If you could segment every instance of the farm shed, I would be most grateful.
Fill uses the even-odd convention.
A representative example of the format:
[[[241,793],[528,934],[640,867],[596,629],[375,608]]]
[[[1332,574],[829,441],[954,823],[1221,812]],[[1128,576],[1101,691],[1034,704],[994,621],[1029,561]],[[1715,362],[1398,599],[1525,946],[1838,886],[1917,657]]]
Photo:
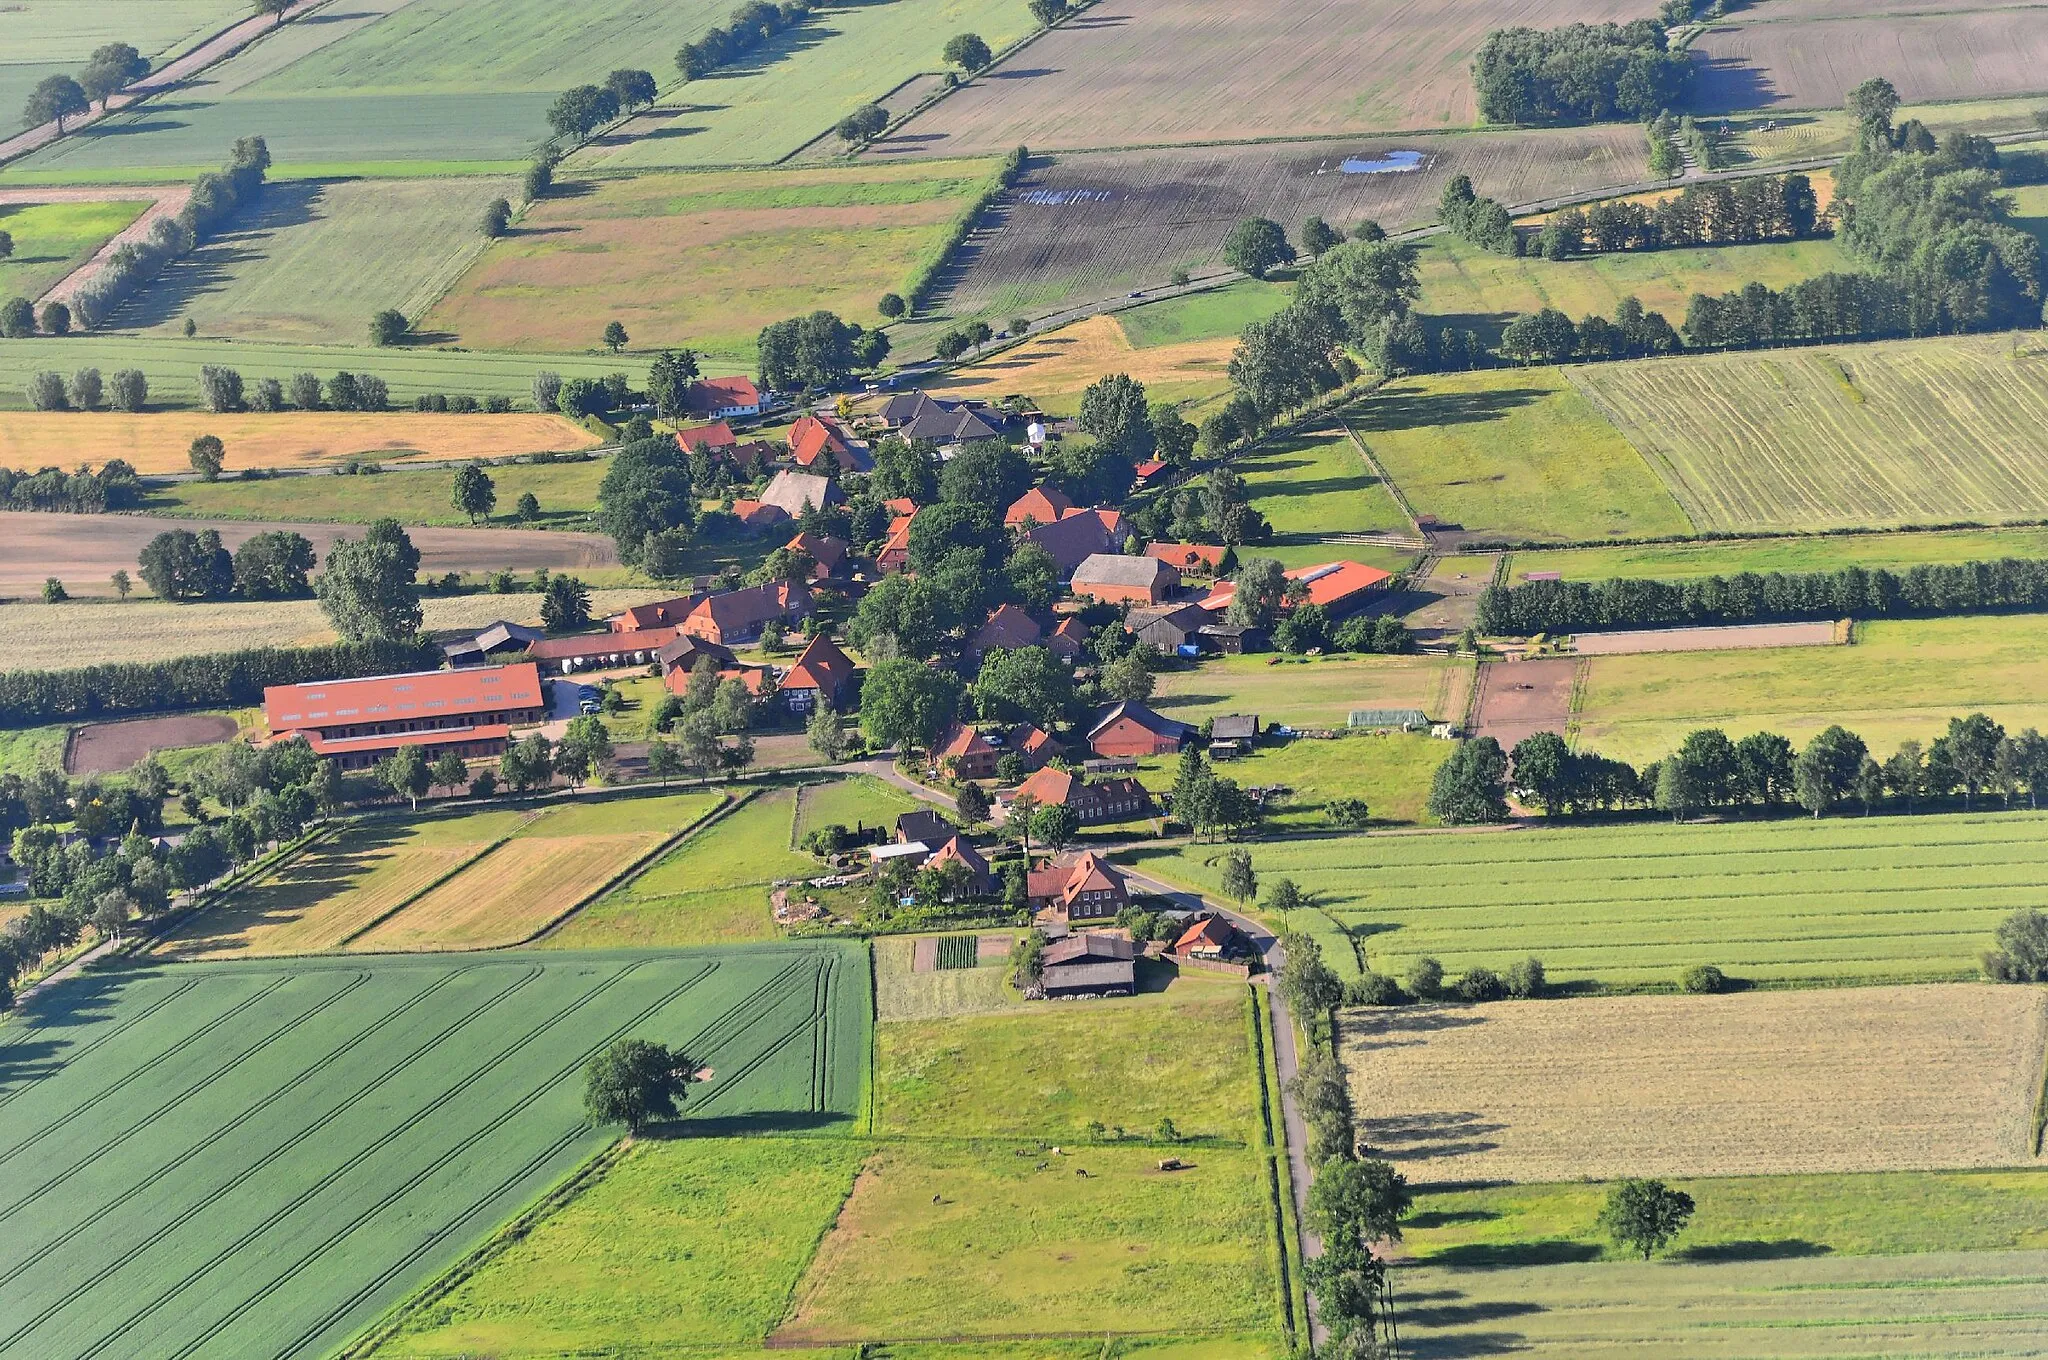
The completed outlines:
[[[1099,713],[1088,731],[1088,742],[1098,756],[1135,758],[1176,753],[1197,730],[1188,724],[1167,718],[1142,704],[1125,700]]]
[[[265,719],[274,740],[303,735],[318,755],[335,757],[344,769],[365,768],[407,744],[455,749],[466,757],[495,755],[503,751],[511,726],[537,724],[545,719],[539,672],[532,662],[511,665],[415,673],[266,687],[264,701]]]
[[[1000,649],[1012,650],[1037,645],[1043,633],[1040,625],[1015,604],[1005,603],[992,613],[986,621],[968,637],[964,650],[970,661],[977,665],[989,652]]]
[[[1170,654],[1182,646],[1197,642],[1200,631],[1211,623],[1213,616],[1198,605],[1189,603],[1158,607],[1134,607],[1129,611],[1124,625],[1138,640]]]
[[[680,625],[689,612],[706,597],[704,592],[629,607],[606,620],[608,628],[614,633],[624,633],[664,627],[672,629]]]
[[[470,637],[453,639],[442,645],[443,654],[451,666],[463,667],[489,664],[501,658],[525,652],[529,646],[545,637],[543,630],[501,620],[486,627]]]
[[[1084,932],[1049,945],[1044,952],[1041,980],[1046,999],[1133,995],[1135,988],[1135,945],[1125,938]]]
[[[759,636],[767,623],[776,619],[786,624],[800,622],[814,611],[810,591],[802,583],[773,582],[707,597],[694,608],[681,625],[683,633],[719,644],[749,641]]]
[[[837,483],[823,476],[796,472],[786,469],[776,473],[760,497],[760,504],[778,509],[793,519],[800,518],[807,505],[822,509],[845,502]]]
[[[1087,557],[1074,571],[1071,584],[1075,594],[1108,603],[1133,603],[1156,604],[1168,598],[1180,584],[1179,572],[1166,563],[1153,557],[1098,553]]]
[[[668,625],[627,632],[615,631],[558,638],[545,638],[532,644],[526,654],[532,661],[563,674],[582,669],[645,665],[655,661],[659,652],[676,638],[675,625]]]

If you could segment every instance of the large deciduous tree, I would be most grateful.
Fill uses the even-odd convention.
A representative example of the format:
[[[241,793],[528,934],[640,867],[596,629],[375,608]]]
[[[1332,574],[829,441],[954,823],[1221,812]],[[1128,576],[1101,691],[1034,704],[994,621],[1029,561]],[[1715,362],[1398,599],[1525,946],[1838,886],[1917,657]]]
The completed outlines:
[[[340,540],[328,552],[326,567],[314,587],[325,613],[338,632],[347,640],[398,640],[416,635],[423,619],[416,579],[419,560],[417,549],[394,519],[375,522],[362,540]]]

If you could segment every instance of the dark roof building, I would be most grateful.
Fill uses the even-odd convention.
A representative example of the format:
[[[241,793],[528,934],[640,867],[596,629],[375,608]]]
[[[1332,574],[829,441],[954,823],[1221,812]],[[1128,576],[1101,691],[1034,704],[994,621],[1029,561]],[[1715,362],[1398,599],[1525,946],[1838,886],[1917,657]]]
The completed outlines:
[[[971,662],[978,664],[989,652],[1000,649],[1014,650],[1038,644],[1042,634],[1039,624],[1015,604],[1005,603],[992,613],[986,621],[966,639],[965,652]]]
[[[1212,616],[1198,605],[1191,603],[1153,607],[1133,607],[1127,614],[1124,626],[1140,641],[1169,653],[1181,646],[1196,641],[1199,630],[1211,622]]]
[[[1135,947],[1131,941],[1115,936],[1081,932],[1047,946],[1043,956],[1042,987],[1047,1000],[1133,995],[1135,991]]]
[[[1167,718],[1139,703],[1125,700],[1100,712],[1087,733],[1090,746],[1098,756],[1142,758],[1148,756],[1177,753],[1183,744],[1195,734],[1196,729],[1188,724]]]
[[[976,404],[938,399],[920,390],[892,396],[883,403],[878,413],[883,424],[907,439],[925,439],[944,447],[1002,438],[1001,426]]]
[[[895,824],[895,840],[900,843],[921,842],[927,844],[938,844],[952,836],[956,829],[951,822],[935,810],[919,809],[899,815]]]
[[[778,508],[792,519],[801,517],[807,505],[822,509],[844,502],[844,496],[837,484],[826,477],[784,469],[776,473],[760,497],[761,505]]]

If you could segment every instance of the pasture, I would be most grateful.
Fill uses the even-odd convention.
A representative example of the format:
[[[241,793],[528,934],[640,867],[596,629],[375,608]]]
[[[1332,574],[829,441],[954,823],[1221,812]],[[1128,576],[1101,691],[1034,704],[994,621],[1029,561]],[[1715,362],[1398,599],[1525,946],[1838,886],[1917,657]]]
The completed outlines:
[[[1435,770],[1451,754],[1452,744],[1423,734],[1379,733],[1332,740],[1297,739],[1280,745],[1266,744],[1247,755],[1217,763],[1217,771],[1245,786],[1284,786],[1290,791],[1268,809],[1268,825],[1279,830],[1315,830],[1329,827],[1328,805],[1338,798],[1357,797],[1367,801],[1374,825],[1434,824],[1425,807]],[[1163,758],[1142,762],[1138,778],[1156,794],[1171,790],[1177,774],[1177,759]]]
[[[1971,12],[1890,14],[1883,17],[1780,19],[1773,13],[1709,28],[1693,45],[1703,58],[1695,108],[1708,111],[1838,108],[1846,92],[1874,71],[1883,70],[1904,99],[1915,102],[1990,98],[2043,92],[2042,69],[2048,65],[2048,34],[2027,10],[1984,6]]]
[[[1900,1257],[1806,1255],[1795,1246],[1787,1252],[1680,1266],[1667,1262],[1534,1265],[1505,1269],[1410,1266],[1395,1273],[1396,1297],[1430,1302],[1400,1308],[1403,1351],[1422,1360],[1441,1360],[1503,1351],[1568,1360],[1605,1352],[1706,1360],[1903,1355],[1949,1358],[2029,1356],[2039,1352],[2040,1318],[2048,1303],[2048,1251],[1946,1251]]]
[[[1830,571],[1851,566],[1900,570],[1923,564],[2048,557],[2048,530],[2031,528],[1788,537],[1518,552],[1511,554],[1506,581],[1517,584],[1530,572],[1557,571],[1567,580],[1592,581],[1618,577],[1672,580],[1751,571],[1756,573]]]
[[[1469,73],[1472,58],[1490,28],[1640,17],[1621,0],[1519,0],[1479,7],[1438,0],[1387,10],[1316,0],[1275,11],[1248,7],[1224,10],[1192,0],[1138,4],[1109,0],[1043,37],[899,132],[921,150],[1002,150],[1019,143],[1058,151],[1113,146],[1206,143],[1364,131],[1470,127],[1478,116]],[[1348,76],[1333,93],[1330,75],[1339,70]]]
[[[1546,1181],[1629,1176],[1709,1176],[2016,1166],[2033,1162],[2034,1107],[2041,1091],[2048,999],[2034,989],[1976,983],[1912,987],[1772,991],[1730,996],[1612,997],[1445,1008],[1380,1008],[1346,1011],[1339,1026],[1361,1135],[1419,1182]]]
[[[349,458],[451,460],[586,449],[602,442],[598,436],[561,416],[550,414],[451,415],[422,412],[296,412],[224,414],[170,411],[137,413],[101,412],[12,412],[0,416],[0,465],[34,468],[45,464],[52,449],[63,448],[68,459],[98,465],[112,458],[124,459],[143,475],[191,473],[189,446],[198,435],[213,434],[225,443],[228,470],[319,467],[341,464]]]
[[[1232,469],[1244,477],[1253,508],[1265,516],[1274,531],[1270,546],[1298,549],[1336,534],[1391,533],[1413,536],[1414,527],[1391,494],[1366,463],[1362,452],[1341,427],[1268,438],[1233,461]],[[1349,544],[1327,543],[1320,561],[1348,559]],[[1263,554],[1268,543],[1239,548],[1239,558]]]
[[[1221,287],[1144,304],[1117,312],[1115,317],[1133,346],[1140,349],[1199,340],[1237,337],[1249,323],[1271,316],[1286,305],[1291,290],[1284,284],[1245,278]]]
[[[396,516],[408,525],[469,526],[470,517],[453,506],[454,467],[408,469],[402,462],[374,476],[344,475],[246,480],[232,478],[217,482],[188,481],[149,487],[143,502],[149,514],[218,519],[302,520],[365,524],[385,516]],[[596,508],[596,490],[611,465],[607,458],[547,463],[506,463],[487,468],[498,502],[484,522],[516,527],[519,497],[531,492],[541,505],[540,525],[585,525]]]
[[[1103,1000],[1083,1007],[1034,1005],[992,1013],[889,1023],[876,1031],[876,1130],[889,1136],[999,1138],[1041,1135],[1059,1144],[1086,1137],[1091,1122],[1149,1137],[1165,1117],[1184,1135],[1256,1145],[1259,1139],[1259,1078],[1249,1039],[1249,996],[1242,982],[1188,970],[1160,992]]]
[[[1770,651],[1747,650],[1601,657],[1591,661],[1581,698],[1576,741],[1581,747],[1638,763],[1667,756],[1694,727],[1721,726],[1735,739],[1755,730],[1778,731],[1799,744],[1834,722],[1859,733],[1881,759],[1907,738],[1927,744],[1945,729],[1948,718],[1981,709],[2016,731],[2025,726],[2048,727],[2048,702],[2040,683],[2040,658],[2048,641],[2048,618],[2038,614],[1860,622],[1851,647]]]
[[[1032,337],[1023,343],[949,371],[924,385],[928,391],[996,400],[1010,393],[1023,393],[1058,415],[1078,412],[1081,395],[1088,386],[1109,373],[1123,373],[1145,384],[1148,400],[1198,401],[1228,390],[1226,366],[1236,346],[1235,338],[1199,340],[1140,349],[1133,346],[1115,317],[1099,315]]]
[[[1345,418],[1420,514],[1432,514],[1470,540],[1555,541],[1689,534],[1695,526],[1629,442],[1554,368],[1518,368],[1400,378],[1346,411]]]
[[[372,314],[393,307],[417,324],[487,242],[477,229],[484,207],[495,198],[519,198],[517,181],[480,176],[457,179],[307,181],[269,186],[253,213],[168,269],[118,314],[119,327],[170,335],[191,318],[207,336],[306,344],[362,344]],[[595,343],[597,330],[553,347],[574,350]]]
[[[1014,315],[1042,316],[1059,308],[1163,284],[1177,267],[1201,273],[1221,267],[1221,244],[1232,225],[1246,215],[1269,216],[1294,234],[1308,215],[1319,215],[1346,232],[1363,219],[1374,218],[1390,231],[1434,222],[1441,190],[1452,174],[1469,174],[1478,190],[1511,205],[1648,178],[1647,149],[1638,127],[1609,126],[1527,131],[1070,154],[1039,161],[977,233],[937,305],[951,317],[983,316],[996,325]],[[1406,173],[1344,174],[1338,168],[1347,157],[1373,158],[1404,148],[1425,153],[1421,167]],[[1242,18],[1267,25],[1272,15],[1246,9]],[[1040,44],[1032,44],[1017,60],[1035,63]],[[918,119],[908,130],[921,136],[931,132]]]
[[[623,321],[636,349],[691,346],[746,368],[754,364],[756,335],[768,323],[821,308],[871,327],[883,322],[873,308],[883,292],[907,292],[908,280],[943,246],[950,224],[988,181],[993,161],[966,161],[701,174],[661,173],[576,181],[575,190],[528,206],[512,231],[489,247],[425,320],[427,329],[459,336],[466,346],[494,349],[572,350],[596,344],[609,320]]]
[[[1283,723],[1306,728],[1345,728],[1353,709],[1416,708],[1437,719],[1461,716],[1473,677],[1472,661],[1433,655],[1283,658],[1267,655],[1213,658],[1189,669],[1160,672],[1150,706],[1177,720],[1198,725],[1209,718],[1232,713],[1258,714],[1264,724]]]
[[[1693,964],[1716,964],[1732,977],[1771,985],[1915,982],[1975,977],[1997,923],[2014,909],[2039,903],[2048,878],[2043,814],[1982,813],[1625,826],[1289,840],[1253,848],[1254,866],[1263,884],[1288,876],[1354,933],[1368,968],[1399,978],[1423,955],[1438,958],[1452,977],[1481,965],[1498,972],[1531,955],[1541,958],[1551,982],[1577,989],[1668,991]],[[1144,872],[1217,893],[1222,846],[1199,844],[1135,851],[1128,859]]]
[[[13,254],[0,261],[0,299],[22,297],[36,300],[88,260],[112,237],[130,225],[150,204],[147,200],[63,201],[44,203],[0,203],[0,227],[14,238]]]
[[[1256,1333],[1269,1342],[1278,1329],[1278,1274],[1264,1153],[1210,1145],[1183,1154],[1189,1170],[1158,1172],[1159,1149],[1132,1145],[1071,1148],[1054,1157],[1043,1140],[1015,1139],[981,1145],[917,1140],[886,1144],[869,1159],[772,1338],[776,1344],[848,1343],[863,1339],[961,1339],[1087,1333],[1099,1348],[1105,1334],[1124,1330]],[[1159,1312],[1166,1298],[1176,1300],[1169,1318]]]
[[[61,359],[46,338],[0,339],[0,410],[21,411],[27,407],[25,388],[32,373],[54,366],[67,374],[80,367],[98,367],[105,376],[127,367],[143,371],[149,387],[149,410],[201,408],[200,368],[218,364],[239,370],[249,390],[262,376],[288,381],[295,372],[315,371],[324,379],[339,371],[374,374],[387,382],[393,406],[407,407],[422,394],[504,396],[530,408],[532,376],[543,368],[567,377],[601,379],[610,372],[626,371],[636,385],[644,384],[648,360],[631,356],[587,353],[550,355],[486,353],[419,347],[371,349],[360,346],[294,346],[205,338],[93,334],[72,335],[61,342]]]
[[[755,1346],[777,1321],[866,1156],[864,1143],[836,1138],[685,1138],[636,1140],[615,1164],[523,1234],[499,1239],[483,1264],[436,1298],[399,1315],[365,1356],[460,1357],[485,1353],[511,1360],[596,1348],[624,1353],[651,1347],[676,1351],[708,1345]]]
[[[1733,532],[2019,520],[2048,516],[2048,347],[2032,337],[1986,335],[1700,356],[1573,367],[1566,375],[1647,458],[1700,529]]]
[[[777,930],[769,910],[770,884],[776,879],[819,873],[818,861],[790,849],[795,790],[780,788],[761,792],[685,840],[640,874],[567,920],[543,941],[548,947],[569,949],[743,942],[776,938]]]
[[[797,844],[813,831],[835,823],[852,831],[879,826],[893,833],[894,820],[903,813],[934,806],[875,777],[854,776],[805,786],[799,791],[792,835]],[[937,809],[943,814],[953,814],[950,806]]]
[[[580,1072],[588,1056],[627,1034],[675,1044],[713,1076],[688,1092],[686,1118],[826,1122],[858,1109],[867,1057],[868,973],[858,948],[825,945],[718,954],[538,955],[169,966],[82,977],[34,1001],[0,1047],[0,1140],[9,1169],[0,1262],[10,1301],[0,1348],[26,1355],[326,1354],[614,1136],[584,1121]],[[103,1104],[116,1098],[134,1113],[110,1124]]]

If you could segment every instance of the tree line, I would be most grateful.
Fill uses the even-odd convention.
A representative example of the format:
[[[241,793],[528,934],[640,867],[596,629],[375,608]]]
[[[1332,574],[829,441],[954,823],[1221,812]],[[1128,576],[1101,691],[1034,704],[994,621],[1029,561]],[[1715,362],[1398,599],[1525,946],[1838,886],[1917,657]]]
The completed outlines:
[[[169,263],[189,253],[260,196],[271,160],[264,137],[249,136],[236,139],[227,164],[220,170],[203,173],[194,180],[188,201],[175,218],[158,218],[145,240],[125,242],[112,253],[105,265],[74,294],[72,307],[82,325],[93,329],[105,323],[128,296],[162,272]]]
[[[69,474],[56,467],[45,467],[33,472],[0,467],[0,505],[13,510],[92,513],[133,508],[140,496],[140,481],[132,466],[122,459],[110,459],[95,472],[84,466]]]
[[[675,65],[686,81],[700,79],[741,58],[778,34],[802,24],[813,10],[809,0],[786,0],[780,5],[761,0],[750,0],[732,12],[725,27],[714,26],[696,41],[684,44],[675,55]]]
[[[1683,106],[1692,91],[1694,72],[1688,52],[1670,50],[1664,29],[1657,21],[1646,19],[1624,24],[1573,24],[1547,30],[1518,27],[1490,32],[1473,64],[1473,79],[1482,116],[1491,122],[1524,125],[1600,121],[1620,116],[1646,121],[1663,110]]]
[[[91,101],[98,100],[104,113],[111,96],[149,73],[152,64],[133,45],[116,41],[94,49],[78,77],[57,73],[43,78],[33,88],[24,106],[23,121],[29,128],[55,122],[61,136],[65,118],[90,112]]]
[[[1582,208],[1571,207],[1552,214],[1530,243],[1531,252],[1555,261],[1583,253],[1752,243],[1814,236],[1822,223],[1812,182],[1805,174],[1792,173],[1685,186],[1679,193],[1651,203],[1611,199]]]
[[[1480,594],[1478,628],[1488,634],[1517,636],[1609,628],[1709,625],[1813,619],[1952,615],[2048,607],[2048,561],[2009,558],[1992,561],[1917,565],[1903,571],[1852,566],[1824,572],[1717,575],[1675,581],[1616,577],[1601,582],[1533,581],[1513,586],[1490,585]]]
[[[312,542],[299,533],[281,530],[254,534],[229,554],[216,530],[173,530],[158,534],[141,550],[139,563],[141,578],[158,597],[167,601],[243,599],[252,600],[306,598],[314,594],[309,577],[316,563]]]
[[[897,315],[914,312],[927,301],[948,263],[985,212],[994,207],[1005,193],[1021,179],[1029,163],[1029,149],[1020,145],[1007,154],[979,195],[958,214],[949,225],[947,236],[929,255],[907,286],[904,294],[898,300]]]

